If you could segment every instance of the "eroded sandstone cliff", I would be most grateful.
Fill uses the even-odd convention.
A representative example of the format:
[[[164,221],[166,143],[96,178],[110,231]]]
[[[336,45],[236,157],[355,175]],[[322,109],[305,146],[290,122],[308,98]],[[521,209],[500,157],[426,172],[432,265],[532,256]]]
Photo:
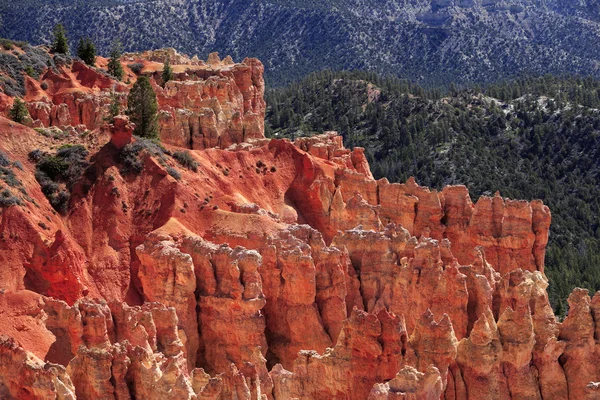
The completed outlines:
[[[577,289],[571,295],[569,316],[561,323],[556,320],[547,299],[544,257],[551,212],[539,201],[513,201],[497,195],[472,201],[465,186],[446,187],[440,192],[419,186],[413,179],[401,185],[373,179],[362,149],[346,150],[334,132],[293,142],[263,139],[262,65],[254,59],[238,64],[212,56],[207,63],[167,55],[188,64],[176,71],[178,79],[157,90],[162,112],[162,151],[130,136],[133,128],[125,116],[86,137],[44,135],[0,117],[0,147],[6,179],[1,183],[18,202],[0,209],[0,397],[24,399],[470,399],[591,399],[599,397],[598,344],[600,297]],[[55,213],[35,178],[35,161],[29,156],[32,149],[50,150],[72,142],[85,143],[91,153],[85,173],[73,187],[66,214]],[[36,114],[39,124],[52,124],[61,107],[67,125],[91,124],[99,111],[95,109],[88,114],[68,109],[88,90],[74,91],[74,102],[53,103],[66,86],[48,70],[48,114]],[[86,66],[73,64],[62,76],[72,76],[71,82],[94,81],[93,102],[104,102],[103,77],[95,77]],[[140,144],[138,174],[124,169],[129,142]],[[196,168],[184,168],[171,156],[179,147],[188,147]],[[143,54],[146,72],[156,75],[156,53]]]
[[[216,147],[225,148],[233,144],[264,137],[264,118],[265,114],[263,66],[257,59],[247,58],[241,63],[234,63],[230,56],[221,61],[217,53],[211,54],[207,62],[177,54],[172,48],[141,53],[129,53],[120,58],[126,74],[122,82],[116,81],[104,71],[109,60],[97,56],[97,67],[91,67],[80,61],[56,63],[55,67],[46,69],[37,79],[24,74],[25,99],[30,117],[26,123],[33,128],[55,127],[65,131],[74,131],[81,133],[105,127],[111,102],[116,98],[124,112],[127,105],[127,93],[139,75],[151,76],[159,105],[160,136],[163,142],[184,148],[201,149]],[[167,58],[171,61],[174,74],[172,80],[163,85],[161,75],[163,63]],[[6,116],[13,100],[1,92],[0,112]]]

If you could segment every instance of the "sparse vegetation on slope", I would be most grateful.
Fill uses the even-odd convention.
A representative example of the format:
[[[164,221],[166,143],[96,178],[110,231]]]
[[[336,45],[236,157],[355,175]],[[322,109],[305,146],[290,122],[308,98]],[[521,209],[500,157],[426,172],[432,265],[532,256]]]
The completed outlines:
[[[65,213],[67,209],[71,191],[89,164],[87,160],[88,152],[84,146],[80,145],[64,145],[54,154],[45,153],[38,150],[34,150],[29,154],[29,158],[36,163],[36,168],[35,177],[41,187],[42,192],[48,199],[53,208],[58,212]]]
[[[427,84],[437,84],[455,81],[492,81],[526,72],[598,74],[597,61],[600,57],[600,15],[597,0],[568,1],[552,0],[542,2],[531,0],[497,1],[381,0],[267,0],[250,2],[246,0],[190,0],[175,2],[166,0],[112,1],[54,1],[28,0],[27,4],[8,2],[0,5],[3,23],[0,27],[0,36],[49,44],[50,33],[56,21],[63,21],[70,36],[77,38],[94,32],[92,38],[103,54],[108,54],[114,39],[119,38],[128,52],[160,47],[172,47],[204,58],[213,51],[232,55],[235,60],[251,55],[264,61],[269,84],[282,84],[301,78],[313,71],[325,68],[344,69],[357,68],[406,76]]]
[[[21,165],[18,161],[11,161],[6,154],[0,151],[0,208],[5,208],[10,206],[23,204],[23,199],[27,200],[31,200],[28,195],[22,183],[18,178],[14,171],[15,168],[21,170],[23,169]]]

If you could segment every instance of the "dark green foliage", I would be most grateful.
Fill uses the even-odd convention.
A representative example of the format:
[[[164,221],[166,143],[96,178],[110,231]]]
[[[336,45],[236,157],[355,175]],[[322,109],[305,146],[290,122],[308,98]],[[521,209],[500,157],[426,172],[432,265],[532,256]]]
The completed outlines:
[[[140,76],[132,88],[128,96],[128,105],[127,114],[135,125],[134,135],[146,138],[158,138],[158,121],[157,117],[158,105],[155,93],[150,83],[150,80],[145,76]]]
[[[69,50],[68,40],[66,36],[66,32],[63,25],[60,23],[55,26],[53,32],[54,36],[53,43],[51,50],[55,53],[68,54]]]
[[[342,134],[346,145],[364,147],[375,178],[387,177],[391,181],[402,182],[413,175],[419,184],[439,189],[448,184],[466,184],[475,202],[480,195],[491,195],[498,189],[503,196],[519,199],[541,199],[550,207],[553,217],[546,262],[546,273],[550,281],[549,291],[552,305],[559,311],[567,309],[565,299],[575,286],[585,287],[593,291],[600,290],[600,117],[600,81],[594,79],[543,77],[518,80],[488,87],[483,94],[474,90],[451,87],[446,91],[426,90],[394,78],[384,78],[368,73],[343,73],[321,72],[285,89],[269,90],[266,97],[268,106],[267,123],[273,136],[291,136],[335,129]]]
[[[34,149],[28,154],[28,158],[32,161],[38,163],[36,162],[40,161],[44,154],[40,149]]]
[[[41,186],[41,189],[44,195],[48,198],[52,198],[52,197],[55,193],[59,192],[60,188],[59,184],[49,179],[44,179],[44,175],[40,175],[38,174],[37,178],[39,178],[38,180]]]
[[[21,99],[15,98],[13,105],[10,110],[9,113],[10,118],[14,121],[21,124],[25,122],[25,121],[29,115],[29,113],[25,104]]]
[[[5,50],[13,50],[14,46],[12,41],[11,40],[2,38],[1,40],[0,38],[0,46]]]
[[[120,81],[124,75],[124,71],[120,59],[122,52],[120,43],[117,41],[113,42],[113,43],[108,64],[108,73],[116,79]]]
[[[177,151],[173,153],[173,158],[180,164],[186,168],[195,172],[197,171],[199,163],[196,161],[188,150],[184,150],[182,151]]]
[[[110,122],[108,123],[112,123],[114,122],[114,118],[121,113],[121,104],[118,96],[113,92],[111,95],[111,101],[109,109],[109,114],[107,118],[106,119]]]
[[[12,54],[0,53],[0,70],[6,74],[0,77],[0,85],[6,94],[13,97],[18,96],[24,96],[25,94],[24,76],[23,74],[24,70],[17,57],[13,56]]]
[[[11,191],[9,189],[5,189],[1,191],[0,192],[0,208],[6,208],[15,205],[21,205],[22,203],[21,199],[13,195]]]
[[[61,178],[66,172],[69,166],[68,166],[67,162],[60,157],[54,156],[46,156],[37,164],[37,168],[48,176],[51,180],[57,180]]]
[[[132,144],[128,144],[120,151],[119,156],[120,160],[123,165],[120,172],[124,175],[131,174],[138,174],[142,171],[143,167],[143,162],[138,158],[139,152],[143,149],[135,145],[139,144],[139,141],[137,141]]]
[[[68,205],[70,198],[70,194],[67,190],[62,190],[50,199],[50,202],[54,209],[59,212],[65,214],[68,209]]]
[[[168,166],[166,170],[167,170],[168,174],[177,180],[180,180],[181,178],[181,174],[176,168]]]
[[[12,170],[11,168],[5,167],[0,167],[0,179],[4,182],[9,186],[14,188],[18,188],[22,187],[22,182],[18,179],[16,175]]]
[[[167,82],[173,79],[173,72],[171,67],[169,58],[167,57],[164,63],[163,70],[161,75],[162,79],[162,82],[163,88]]]
[[[35,79],[39,79],[39,75],[31,65],[27,65],[26,67],[25,65],[25,72],[31,77]]]
[[[65,145],[58,150],[55,155],[45,154],[38,150],[32,151],[29,155],[30,160],[38,160],[36,167],[35,177],[41,187],[41,190],[48,199],[54,209],[62,213],[66,213],[70,196],[70,192],[81,177],[89,164],[87,160],[88,152],[83,145]]]
[[[13,206],[14,205],[20,205],[23,203],[21,198],[13,193],[11,189],[15,189],[28,199],[27,193],[23,185],[14,172],[12,168],[16,168],[22,170],[22,167],[19,162],[12,162],[4,152],[0,151],[0,208]],[[9,188],[3,188],[2,183],[6,184]]]
[[[143,64],[141,63],[132,63],[127,65],[129,69],[137,75],[139,75],[141,72],[143,68]]]
[[[95,66],[96,54],[96,48],[94,43],[88,38],[81,38],[78,45],[77,53],[78,57],[82,59],[87,65],[91,66]]]
[[[73,189],[72,188],[79,179],[85,170],[89,165],[87,158],[89,153],[85,147],[81,145],[72,145],[74,146],[64,147],[59,149],[56,154],[57,157],[63,160],[63,162],[67,163],[68,167],[65,172],[62,173],[63,179],[66,183],[69,190]]]
[[[142,156],[144,152],[157,157],[163,162],[165,159],[165,150],[158,144],[151,140],[140,138],[136,138],[135,142],[126,145],[119,153],[119,158],[122,164],[121,172],[125,175],[130,174],[139,174],[143,168],[143,161]]]
[[[58,53],[53,56],[54,65],[57,67],[65,66],[69,66],[72,62],[72,58],[67,54]]]

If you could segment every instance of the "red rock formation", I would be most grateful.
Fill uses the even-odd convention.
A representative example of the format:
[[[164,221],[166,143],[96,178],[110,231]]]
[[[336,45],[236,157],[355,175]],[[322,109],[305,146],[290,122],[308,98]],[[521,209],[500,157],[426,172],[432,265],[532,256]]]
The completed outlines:
[[[264,137],[264,117],[265,113],[263,67],[259,60],[246,58],[243,63],[225,66],[211,66],[211,68],[187,73],[184,80],[173,80],[166,83],[165,87],[155,86],[161,111],[159,121],[161,125],[161,139],[165,142],[176,146],[203,149],[213,147],[226,148],[230,145],[252,139]]]
[[[223,373],[227,371],[231,362],[242,367],[247,360],[261,361],[263,379],[268,376],[263,357],[266,352],[267,346],[265,335],[265,321],[261,311],[265,304],[261,280],[258,270],[261,264],[261,256],[256,252],[240,248],[232,249],[225,245],[219,246],[206,242],[198,237],[186,237],[181,250],[191,255],[197,280],[201,286],[198,288],[199,328],[201,332],[202,346],[200,357],[201,362],[209,372]]]
[[[123,148],[132,141],[132,135],[135,128],[134,124],[132,124],[127,116],[120,115],[115,117],[112,125],[110,129],[111,134],[111,138],[110,142],[113,146],[119,150]]]
[[[28,109],[35,126],[44,127],[55,126],[62,127],[83,125],[87,129],[92,130],[100,127],[104,122],[110,102],[110,90],[122,92],[127,87],[81,62],[75,61],[69,66],[62,67],[57,71],[50,69],[40,78],[40,82],[28,78],[26,86],[26,94],[25,99],[28,103]]]
[[[0,332],[13,338],[0,341],[0,397],[32,398],[247,399],[509,399],[579,399],[597,396],[600,298],[578,289],[571,295],[569,316],[561,323],[556,320],[548,301],[544,262],[551,213],[542,203],[483,197],[473,204],[465,187],[452,185],[439,192],[418,186],[412,178],[402,185],[373,179],[362,149],[347,150],[333,133],[291,141],[262,139],[264,111],[262,65],[252,58],[239,65],[211,54],[207,64],[166,51],[124,56],[142,62],[142,72],[158,79],[161,57],[171,58],[177,79],[156,88],[161,106],[164,150],[139,140],[137,161],[140,174],[126,173],[122,149],[130,143],[132,127],[124,116],[89,135],[90,166],[72,189],[68,213],[55,214],[34,177],[35,165],[27,157],[32,149],[52,149],[77,137],[47,137],[0,117],[0,150],[24,167],[13,172],[22,184],[21,205],[2,209],[0,217]],[[38,125],[83,125],[92,129],[104,124],[103,115],[114,81],[77,62],[58,71],[45,72],[46,89],[28,78],[29,108]],[[171,156],[177,147],[191,147],[190,157],[198,166],[187,169]]]
[[[0,397],[5,398],[10,398],[27,400],[40,399],[57,399],[72,400],[76,399],[73,385],[63,366],[44,362],[18,345],[14,340],[2,334],[0,338]]]
[[[376,384],[369,395],[368,400],[377,400],[400,399],[415,400],[419,399],[428,400],[437,400],[443,395],[442,382],[439,372],[435,367],[430,366],[425,373],[420,372],[413,367],[407,366],[402,369],[393,379],[384,384]]]
[[[323,351],[335,342],[348,312],[347,299],[354,302],[358,298],[357,287],[350,276],[348,259],[346,255],[339,250],[326,247],[320,234],[312,229],[303,226],[280,232],[261,252],[263,256],[263,264],[260,270],[266,299],[266,333],[270,337],[269,350],[271,364],[281,363],[286,367],[291,367],[299,351],[307,348]]]
[[[160,134],[163,142],[177,146],[198,149],[214,147],[226,148],[232,145],[264,137],[264,118],[265,114],[263,66],[257,59],[247,58],[241,63],[234,63],[229,56],[223,62],[213,55],[208,65],[198,59],[180,55],[171,48],[137,54],[125,54],[122,59],[145,66],[139,72],[152,76],[160,108],[159,119],[161,130]],[[80,132],[101,128],[108,116],[109,107],[115,96],[120,101],[122,110],[126,108],[126,95],[137,76],[126,67],[128,85],[115,80],[107,74],[78,61],[55,69],[49,69],[37,80],[27,76],[25,82],[27,107],[32,119],[31,126],[39,128],[55,126],[64,130],[70,126],[77,127]],[[163,62],[167,57],[174,64],[175,78],[164,87],[160,86],[162,65],[155,61]],[[0,100],[0,112],[6,116],[13,100],[3,94]],[[106,60],[98,57],[98,65],[106,68]],[[369,168],[364,159],[358,162],[363,162],[363,167]]]

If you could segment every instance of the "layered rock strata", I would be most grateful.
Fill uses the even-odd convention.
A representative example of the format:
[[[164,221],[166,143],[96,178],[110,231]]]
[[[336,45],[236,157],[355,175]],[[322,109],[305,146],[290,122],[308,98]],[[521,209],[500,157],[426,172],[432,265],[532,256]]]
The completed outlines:
[[[138,175],[126,171],[124,155],[131,146],[133,125],[122,115],[96,135],[110,144],[91,148],[90,165],[72,190],[67,213],[55,213],[34,177],[35,165],[28,155],[35,148],[51,149],[69,139],[44,136],[0,117],[0,151],[20,188],[20,204],[0,209],[0,334],[0,397],[31,399],[391,399],[597,399],[600,295],[576,289],[569,299],[570,311],[563,323],[556,320],[548,301],[544,261],[551,212],[539,201],[513,201],[500,196],[484,197],[473,203],[465,186],[448,186],[440,192],[419,186],[412,178],[401,185],[373,179],[363,151],[343,149],[341,138],[332,133],[291,141],[262,138],[262,65],[251,60],[239,65],[212,55],[206,64],[166,54],[147,53],[142,72],[155,76],[159,68],[154,58],[166,56],[189,65],[175,69],[177,79],[157,89],[161,106],[197,114],[210,107],[213,133],[194,128],[198,116],[163,125],[164,148],[143,147],[134,159],[140,166]],[[187,169],[170,155],[183,147],[191,147]],[[78,65],[75,80],[95,77]],[[52,77],[57,83],[49,89],[59,91],[62,80]],[[93,83],[100,89],[104,81],[98,76]]]
[[[265,114],[263,66],[257,59],[247,58],[241,63],[234,63],[229,56],[221,61],[216,53],[211,54],[207,63],[181,55],[170,48],[151,52],[124,55],[121,60],[126,72],[125,83],[115,80],[105,72],[106,59],[98,57],[97,62],[100,67],[95,68],[78,61],[48,69],[37,79],[26,75],[25,82],[27,107],[31,118],[29,124],[36,128],[55,127],[68,132],[73,126],[78,134],[105,127],[109,116],[109,108],[115,100],[120,104],[121,111],[125,111],[127,106],[127,94],[139,75],[150,76],[159,106],[160,135],[163,142],[184,148],[201,149],[215,147],[226,148],[232,145],[264,137],[264,120]],[[174,79],[164,84],[161,77],[163,62],[168,58],[172,61],[174,73]],[[3,114],[8,115],[8,107]]]
[[[176,79],[167,82],[164,88],[155,86],[160,107],[159,120],[161,127],[161,137],[164,142],[177,146],[195,149],[202,149],[214,147],[226,148],[233,144],[263,137],[265,110],[264,94],[263,65],[256,59],[247,58],[240,64],[230,64],[217,61],[206,67],[193,67],[175,75]]]

